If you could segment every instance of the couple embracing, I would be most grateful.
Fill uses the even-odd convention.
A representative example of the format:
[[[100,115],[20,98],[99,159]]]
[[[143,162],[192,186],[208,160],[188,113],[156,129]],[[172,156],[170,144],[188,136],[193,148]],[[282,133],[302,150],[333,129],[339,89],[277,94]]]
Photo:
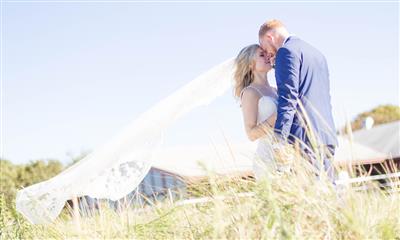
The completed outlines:
[[[283,23],[278,20],[269,20],[261,26],[259,32],[259,43],[248,46],[241,50],[235,60],[235,86],[234,91],[235,95],[241,102],[245,130],[248,137],[251,141],[258,140],[258,145],[253,167],[256,179],[260,179],[267,173],[281,173],[290,171],[290,164],[284,159],[291,157],[282,153],[284,145],[297,146],[302,154],[312,165],[317,172],[325,172],[330,180],[334,182],[336,174],[333,164],[333,158],[337,144],[336,132],[333,120],[330,94],[328,65],[325,58],[321,52],[301,39],[289,33]],[[276,89],[270,86],[266,75],[273,68],[275,69]]]

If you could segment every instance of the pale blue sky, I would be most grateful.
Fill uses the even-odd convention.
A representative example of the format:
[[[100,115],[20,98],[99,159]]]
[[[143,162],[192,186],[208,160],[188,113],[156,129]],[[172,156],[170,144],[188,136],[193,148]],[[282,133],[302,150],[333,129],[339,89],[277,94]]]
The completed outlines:
[[[77,155],[82,150],[91,150],[116,134],[140,114],[158,101],[211,67],[237,54],[242,47],[257,42],[258,27],[267,19],[277,18],[285,22],[290,31],[320,49],[327,58],[331,75],[331,90],[336,126],[343,125],[346,113],[351,119],[358,113],[372,108],[380,104],[399,104],[399,45],[399,3],[393,3],[203,3],[56,3],[14,3],[10,1],[3,4],[3,97],[3,157],[17,163],[42,158],[54,158],[64,161],[69,161],[68,152]],[[239,108],[229,92],[208,107],[201,108],[179,121],[168,132],[165,145],[196,144],[206,144],[222,130],[231,141],[246,141]]]

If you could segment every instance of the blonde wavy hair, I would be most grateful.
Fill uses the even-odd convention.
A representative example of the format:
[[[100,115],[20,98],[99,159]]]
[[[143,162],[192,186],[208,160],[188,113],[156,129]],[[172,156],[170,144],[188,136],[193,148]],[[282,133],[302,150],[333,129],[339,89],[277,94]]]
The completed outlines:
[[[261,47],[257,44],[252,44],[242,49],[239,53],[235,60],[235,64],[236,68],[234,74],[234,79],[235,83],[234,90],[234,96],[238,99],[240,99],[241,91],[246,87],[250,85],[253,81],[254,76],[251,68],[254,64],[254,61],[256,56],[257,50],[257,49]]]

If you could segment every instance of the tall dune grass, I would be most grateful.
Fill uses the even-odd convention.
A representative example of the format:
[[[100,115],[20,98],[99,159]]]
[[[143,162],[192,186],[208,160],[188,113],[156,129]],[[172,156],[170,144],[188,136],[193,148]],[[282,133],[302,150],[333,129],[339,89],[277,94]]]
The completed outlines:
[[[261,239],[400,239],[400,202],[399,185],[392,184],[384,189],[371,181],[358,183],[354,185],[333,185],[323,176],[317,177],[303,161],[295,161],[291,173],[266,175],[264,179],[256,182],[251,179],[236,177],[227,178],[211,172],[205,180],[192,185],[188,188],[193,195],[203,192],[203,200],[197,202],[161,200],[143,206],[133,203],[117,211],[112,209],[104,202],[92,216],[83,216],[73,217],[66,212],[52,224],[47,226],[35,226],[27,224],[20,216],[9,216],[8,220],[2,217],[1,239],[15,238],[64,239]],[[366,190],[360,190],[359,186],[364,186]],[[399,181],[398,177],[391,181]]]

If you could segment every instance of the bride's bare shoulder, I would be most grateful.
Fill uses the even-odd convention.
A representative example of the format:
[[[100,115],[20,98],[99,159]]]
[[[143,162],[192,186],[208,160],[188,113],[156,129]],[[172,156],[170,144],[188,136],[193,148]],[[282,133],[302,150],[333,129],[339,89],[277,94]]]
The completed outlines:
[[[258,100],[260,98],[260,94],[257,91],[257,90],[252,87],[247,87],[243,89],[241,93],[241,97],[242,101],[250,100]]]

